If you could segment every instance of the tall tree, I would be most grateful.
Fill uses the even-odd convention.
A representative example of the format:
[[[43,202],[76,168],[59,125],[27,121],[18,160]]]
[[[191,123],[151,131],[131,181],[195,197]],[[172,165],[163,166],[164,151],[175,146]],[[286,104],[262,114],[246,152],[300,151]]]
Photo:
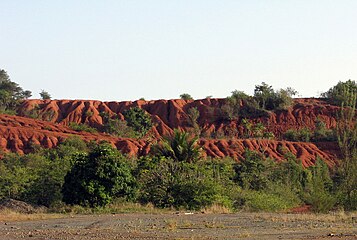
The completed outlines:
[[[25,92],[17,83],[11,81],[9,76],[5,70],[0,69],[0,106],[1,110],[15,110],[16,106],[21,102],[21,100],[31,97],[31,91],[26,90]]]

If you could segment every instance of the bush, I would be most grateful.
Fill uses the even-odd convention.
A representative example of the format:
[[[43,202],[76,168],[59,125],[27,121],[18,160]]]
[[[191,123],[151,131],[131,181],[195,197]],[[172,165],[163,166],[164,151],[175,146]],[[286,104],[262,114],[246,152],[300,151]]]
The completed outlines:
[[[70,124],[69,122],[69,126],[72,130],[79,131],[83,131],[91,133],[96,133],[97,131],[96,129],[91,127],[86,124],[76,123],[75,122],[71,122]]]
[[[221,107],[220,118],[222,120],[232,120],[239,117],[245,118],[249,118],[254,117],[254,118],[267,116],[267,113],[259,108],[257,101],[252,97],[244,93],[244,92],[236,90],[232,92],[232,95],[226,98],[226,104],[225,104]]]
[[[317,142],[320,141],[337,141],[336,131],[329,129],[326,128],[326,124],[322,121],[321,120],[317,120],[315,123],[315,129],[313,133],[312,140]]]
[[[161,139],[161,143],[154,145],[152,151],[155,155],[170,158],[176,161],[193,162],[197,161],[201,155],[201,147],[197,143],[198,137],[191,137],[188,133],[175,129],[173,136],[167,136]]]
[[[93,207],[104,206],[111,202],[114,197],[125,197],[129,199],[133,199],[135,194],[136,182],[129,167],[125,162],[122,156],[108,144],[101,144],[93,149],[89,154],[80,154],[76,156],[74,165],[69,173],[65,176],[65,180],[62,191],[63,195],[63,200],[68,204],[75,204]]]
[[[128,126],[132,128],[137,132],[140,137],[144,136],[152,127],[153,126],[150,115],[148,114],[142,109],[138,107],[133,107],[123,112],[123,114],[127,123]]]
[[[265,189],[268,185],[268,180],[269,182],[268,176],[266,173],[271,166],[272,162],[268,160],[264,160],[263,156],[256,152],[248,150],[247,149],[244,155],[244,159],[240,163],[236,164],[234,168],[236,173],[235,180],[243,189],[260,190]]]
[[[336,202],[336,198],[331,192],[333,185],[332,179],[331,179],[328,167],[321,159],[318,159],[314,166],[309,167],[308,170],[311,175],[311,179],[305,187],[304,191],[303,198],[306,203],[311,205],[313,210],[317,212],[327,212],[332,209]]]
[[[193,99],[191,95],[187,93],[184,93],[180,95],[180,98],[184,100],[193,100]]]
[[[130,127],[127,124],[127,122],[119,119],[108,119],[106,123],[103,124],[103,132],[105,132],[115,136],[129,138],[133,138],[137,137],[137,133]]]
[[[240,200],[243,204],[242,208],[253,211],[265,211],[274,212],[289,209],[287,208],[295,207],[297,203],[292,203],[291,200],[287,199],[285,194],[276,194],[263,191],[258,191],[246,190],[242,192],[242,195]]]
[[[312,135],[312,133],[310,129],[306,128],[301,128],[300,130],[290,129],[285,132],[283,136],[283,138],[289,141],[309,142],[310,142]]]
[[[226,206],[232,206],[224,189],[228,189],[232,182],[230,178],[234,175],[231,162],[217,162],[213,160],[208,160],[196,163],[176,162],[170,159],[155,157],[151,159],[147,158],[140,161],[137,179],[139,179],[141,192],[140,197],[141,202],[146,203],[150,202],[159,207],[173,207],[178,208],[193,209],[197,210],[203,207],[209,206],[217,202]]]
[[[321,97],[327,98],[330,103],[340,106],[343,104],[345,105],[356,105],[357,101],[356,97],[355,97],[357,90],[357,85],[355,81],[349,80],[345,82],[343,82],[339,81],[338,84],[333,87],[332,87],[326,92],[320,95],[323,96]],[[352,98],[354,98],[352,102],[351,101]]]
[[[290,88],[285,89],[281,89],[277,91],[274,91],[272,87],[267,84],[263,82],[262,83],[261,85],[256,85],[255,87],[254,94],[254,98],[257,102],[258,103],[260,108],[262,109],[269,110],[279,110],[288,108],[293,103],[292,96],[296,95],[297,93],[294,89]]]

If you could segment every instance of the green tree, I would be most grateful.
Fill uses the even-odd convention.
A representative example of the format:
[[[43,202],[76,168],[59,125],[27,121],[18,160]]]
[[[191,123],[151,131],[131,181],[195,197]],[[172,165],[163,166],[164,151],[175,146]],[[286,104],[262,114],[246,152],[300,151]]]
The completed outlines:
[[[41,90],[40,95],[40,97],[44,100],[46,100],[51,99],[51,95],[46,91],[45,90]]]
[[[168,158],[170,158],[176,161],[191,162],[195,162],[200,158],[201,152],[201,147],[197,143],[199,137],[191,137],[187,132],[183,132],[175,128],[173,136],[168,136],[161,139],[161,144],[154,145],[153,150],[154,154]]]
[[[152,127],[153,126],[150,115],[145,112],[146,111],[138,107],[133,107],[123,112],[123,114],[127,123],[128,126],[132,128],[137,132],[140,137],[146,135],[146,134]]]
[[[201,129],[200,131],[200,127],[198,123],[198,120],[200,116],[200,113],[197,107],[192,107],[188,109],[187,119],[190,126],[194,128],[194,131],[196,135],[200,135]]]
[[[332,87],[326,92],[321,94],[322,97],[326,98],[332,103],[339,106],[343,104],[346,106],[347,102],[353,103],[354,101],[354,105],[356,105],[357,97],[356,99],[357,86],[356,82],[353,80],[349,80],[345,82],[343,82],[339,81],[338,84]]]
[[[180,98],[184,100],[193,100],[193,99],[191,95],[187,93],[184,93],[180,95]]]
[[[256,85],[254,91],[254,96],[257,101],[258,101],[260,108],[264,109],[268,109],[273,96],[274,96],[274,92],[273,88],[264,82],[262,82],[261,85]]]
[[[5,111],[8,110],[15,110],[16,107],[20,104],[21,100],[31,97],[31,91],[26,90],[25,92],[17,83],[11,81],[10,78],[5,70],[0,70],[0,106],[1,110]]]
[[[273,163],[272,162],[264,159],[259,153],[250,150],[246,150],[244,155],[244,159],[239,163],[235,165],[236,176],[235,179],[240,186],[245,189],[257,190],[261,190],[265,189],[268,185],[269,180],[268,175],[269,164]]]
[[[76,204],[93,207],[104,206],[111,202],[114,197],[125,197],[131,200],[134,196],[136,186],[136,182],[129,167],[120,154],[108,144],[100,144],[93,149],[89,154],[79,154],[76,156],[74,164],[70,172],[65,176],[65,180],[62,191],[64,201],[69,204]]]
[[[285,109],[292,105],[293,102],[292,97],[297,94],[297,91],[289,87],[285,89],[281,89],[277,91],[274,91],[273,88],[264,82],[263,81],[261,85],[256,85],[255,88],[254,93],[254,97],[258,103],[260,108],[262,109],[269,110],[274,110]]]
[[[346,209],[351,210],[356,210],[357,208],[357,136],[356,110],[357,88],[355,87],[349,88],[345,86],[343,92],[341,92],[342,96],[346,96],[348,98],[343,99],[341,105],[341,111],[338,118],[337,127],[336,131],[337,135],[338,142],[342,155],[340,167],[338,171],[339,185],[339,189],[341,193],[343,203]]]

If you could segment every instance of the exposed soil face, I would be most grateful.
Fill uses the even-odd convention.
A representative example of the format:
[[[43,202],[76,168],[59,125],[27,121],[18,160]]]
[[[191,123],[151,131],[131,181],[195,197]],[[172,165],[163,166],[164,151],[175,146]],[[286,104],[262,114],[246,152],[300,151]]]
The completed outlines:
[[[337,220],[328,216],[324,216],[284,214],[252,213],[238,213],[236,214],[194,214],[190,215],[168,214],[159,215],[147,214],[129,214],[76,216],[57,219],[17,222],[0,222],[0,239],[8,240],[15,239],[116,239],[357,239],[357,230],[351,218],[346,218],[342,220]]]
[[[174,128],[189,129],[190,125],[188,121],[189,109],[194,107],[198,109],[200,113],[198,122],[207,136],[215,131],[223,131],[228,127],[235,127],[237,130],[236,137],[242,136],[242,129],[239,125],[241,119],[234,121],[220,121],[221,115],[220,110],[222,106],[226,104],[226,99],[213,99],[191,100],[184,100],[180,99],[147,101],[140,100],[132,102],[131,101],[117,102],[105,102],[89,100],[26,100],[19,109],[24,117],[29,111],[36,111],[39,117],[50,122],[67,125],[71,122],[80,123],[86,123],[94,127],[99,127],[103,124],[103,120],[99,113],[105,112],[120,119],[124,119],[123,112],[132,107],[140,107],[150,114],[155,124],[154,132],[160,136],[170,134]],[[272,112],[266,117],[262,117],[255,120],[263,122],[265,126],[277,136],[280,137],[282,133],[291,128],[298,129],[304,127],[314,129],[316,120],[319,119],[325,122],[328,128],[336,127],[336,115],[339,111],[339,107],[334,106],[321,99],[308,98],[306,99],[295,99],[294,105],[287,110]]]
[[[107,134],[82,132],[77,132],[64,125],[38,120],[21,117],[5,115],[0,115],[0,146],[3,150],[24,153],[31,151],[31,145],[36,144],[47,148],[51,148],[56,146],[67,138],[73,136],[77,136],[86,141],[99,141],[104,140],[110,143],[124,153],[132,156],[145,155],[149,153],[152,142],[144,139],[140,140],[114,137]],[[212,157],[222,157],[229,156],[239,160],[247,149],[260,152],[269,157],[279,160],[283,159],[285,153],[288,151],[294,154],[302,161],[305,166],[313,165],[317,157],[325,160],[328,165],[332,166],[336,163],[337,155],[337,144],[329,143],[324,144],[281,141],[261,139],[233,139],[229,140],[223,139],[200,139],[199,144],[204,148],[204,155]]]
[[[110,143],[124,153],[134,156],[145,155],[149,153],[151,144],[156,141],[159,137],[172,133],[174,128],[178,128],[188,131],[193,130],[187,121],[189,108],[195,107],[201,112],[198,122],[205,136],[210,136],[213,132],[226,131],[230,129],[236,129],[232,137],[223,139],[201,138],[199,142],[204,150],[204,155],[212,157],[223,157],[228,156],[240,160],[246,149],[259,152],[278,161],[282,159],[287,151],[292,153],[303,162],[304,166],[312,166],[318,157],[325,160],[329,166],[335,165],[338,158],[339,152],[337,143],[326,142],[320,143],[306,143],[259,139],[242,139],[243,129],[240,123],[241,119],[230,121],[219,121],[219,110],[225,103],[225,99],[207,99],[192,101],[176,100],[139,101],[131,102],[109,102],[78,100],[27,100],[22,105],[20,111],[24,116],[32,111],[39,119],[24,117],[4,115],[0,115],[0,148],[6,151],[25,153],[31,151],[31,145],[37,144],[47,148],[51,148],[56,146],[65,139],[75,135],[86,141],[99,141],[104,140]],[[291,128],[297,129],[307,127],[314,129],[316,119],[323,120],[328,128],[336,126],[336,115],[340,108],[328,104],[324,101],[319,99],[296,99],[294,106],[287,110],[274,112],[265,117],[251,120],[261,122],[279,138],[282,133]],[[133,139],[119,138],[107,134],[99,133],[77,132],[66,126],[71,122],[84,123],[100,129],[104,121],[99,113],[104,112],[115,118],[124,119],[123,112],[134,105],[142,108],[150,114],[154,123],[151,133],[154,138]]]

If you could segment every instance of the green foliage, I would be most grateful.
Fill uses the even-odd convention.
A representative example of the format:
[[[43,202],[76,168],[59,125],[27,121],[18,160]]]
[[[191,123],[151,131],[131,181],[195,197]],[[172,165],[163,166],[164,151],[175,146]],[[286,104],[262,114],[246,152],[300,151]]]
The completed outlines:
[[[275,137],[273,133],[272,132],[268,132],[266,128],[261,122],[255,123],[252,122],[247,119],[243,118],[245,119],[242,119],[241,123],[243,127],[243,137],[246,138],[264,138],[271,139]]]
[[[305,127],[298,130],[292,129],[287,130],[284,134],[283,137],[283,138],[289,141],[309,142],[310,142],[312,135],[312,133],[310,129]]]
[[[274,91],[272,87],[267,84],[263,82],[262,83],[261,85],[257,85],[255,86],[254,95],[255,100],[258,102],[259,106],[261,109],[270,110],[276,110],[285,109],[289,107],[293,103],[292,98],[292,96],[296,95],[297,93],[294,89],[290,88],[285,89],[281,89],[277,91]]]
[[[188,109],[187,119],[190,126],[193,127],[194,131],[195,134],[199,136],[201,132],[200,125],[199,127],[198,121],[200,114],[199,110],[195,107],[192,107]]]
[[[234,90],[236,91],[233,91],[231,96],[227,97],[227,103],[221,107],[221,110],[220,115],[222,120],[232,120],[238,117],[248,118],[253,117],[260,117],[265,116],[268,114],[264,111],[260,110],[258,105],[255,99],[252,97],[244,93],[245,92]]]
[[[198,119],[200,115],[200,114],[199,110],[195,107],[192,107],[188,109],[188,113],[187,115],[188,119],[187,119],[189,124],[191,125],[189,126],[196,127],[198,124]]]
[[[51,99],[51,95],[46,91],[45,90],[41,90],[41,92],[39,94],[41,98],[41,99],[46,100],[47,100]]]
[[[5,155],[3,161],[0,162],[0,198],[2,197],[18,199],[38,205],[50,206],[57,202],[61,201],[62,197],[61,191],[64,180],[64,176],[70,167],[70,163],[68,159],[58,157],[57,150],[46,150],[42,149],[37,152],[21,156],[14,154],[9,154]],[[66,149],[66,155],[70,154],[69,149]]]
[[[29,170],[29,166],[27,166],[27,162],[23,161],[19,155],[15,154],[6,154],[0,162],[0,198],[9,198],[20,199],[25,190],[29,188],[31,184],[35,177]]]
[[[239,117],[246,118],[251,118],[268,117],[268,111],[275,110],[281,110],[286,109],[292,105],[293,101],[292,96],[294,96],[297,92],[291,88],[283,89],[277,90],[279,91],[274,91],[272,87],[263,82],[261,85],[255,86],[254,95],[253,97],[248,95],[241,91],[236,90],[232,92],[232,95],[228,97],[226,103],[221,107],[219,117],[220,115],[220,120],[231,120],[235,119]]]
[[[145,112],[146,111],[138,107],[133,107],[123,112],[123,114],[127,123],[128,126],[133,128],[138,134],[139,136],[143,136],[147,134],[147,133],[152,127],[153,126],[150,115]]]
[[[15,111],[17,106],[19,105],[22,100],[31,97],[31,92],[27,90],[23,90],[17,83],[11,81],[10,78],[5,70],[0,69],[0,110],[3,112],[11,111]]]
[[[337,127],[336,131],[338,142],[342,155],[340,166],[338,170],[337,179],[340,198],[340,200],[346,209],[351,210],[357,210],[357,188],[356,190],[357,182],[357,134],[356,111],[357,88],[353,80],[354,88],[352,85],[348,92],[349,93],[345,92],[345,97],[341,105],[341,111],[338,117]],[[351,82],[348,84],[352,84]]]
[[[127,122],[119,119],[115,119],[109,118],[103,125],[103,129],[102,127],[103,132],[109,133],[109,134],[120,137],[133,138],[138,137],[138,134],[132,128],[127,125]]]
[[[332,179],[331,179],[328,167],[321,159],[318,159],[314,166],[309,167],[309,171],[311,175],[311,179],[307,186],[306,186],[304,190],[305,192],[303,197],[306,203],[310,204],[315,212],[327,212],[332,209],[336,202],[336,199],[331,192],[333,185]]]
[[[184,100],[193,100],[193,99],[191,95],[187,93],[184,93],[180,95],[180,98]]]
[[[40,115],[40,106],[36,104],[31,110],[24,110],[23,113],[24,116],[29,118],[38,119]]]
[[[313,133],[312,140],[316,142],[323,141],[337,141],[336,131],[335,131],[331,129],[327,129],[326,124],[322,121],[318,119],[315,123],[315,129]]]
[[[232,184],[231,179],[234,173],[231,162],[223,161],[206,160],[201,162],[192,163],[171,161],[171,159],[155,157],[151,159],[141,159],[141,163],[138,164],[138,177],[140,188],[140,198],[141,202],[146,203],[150,202],[159,207],[173,207],[178,208],[193,209],[197,210],[203,207],[212,205],[215,202],[224,200],[221,199],[227,199],[227,192],[224,191]]]
[[[83,131],[91,133],[96,133],[97,131],[96,129],[91,127],[86,124],[77,123],[73,122],[72,121],[69,125],[70,128],[76,131]]]
[[[326,98],[332,103],[336,105],[341,106],[342,104],[349,106],[356,105],[357,97],[356,99],[357,86],[356,82],[351,80],[347,80],[349,81],[343,82],[339,81],[338,84],[332,87],[326,92],[320,95],[325,98]]]
[[[197,145],[198,137],[192,137],[186,132],[182,132],[175,128],[173,136],[167,136],[162,138],[160,144],[153,146],[153,151],[155,155],[170,158],[176,161],[189,162],[193,162],[197,161],[200,157],[201,153],[201,147]]]
[[[268,177],[266,173],[270,166],[271,161],[264,160],[262,156],[256,152],[248,150],[246,150],[244,154],[244,159],[239,163],[235,165],[235,169],[236,175],[235,179],[238,184],[244,189],[261,190],[266,188],[268,184]]]
[[[243,206],[243,208],[252,211],[263,211],[274,212],[288,209],[297,206],[299,203],[295,195],[288,196],[292,194],[288,191],[280,194],[263,191],[258,191],[246,190],[241,192],[240,201]]]
[[[76,156],[74,164],[70,172],[65,177],[65,181],[63,187],[63,200],[69,204],[76,204],[84,206],[89,206],[93,207],[104,206],[111,202],[114,197],[126,197],[131,200],[135,195],[136,182],[129,167],[122,156],[108,144],[101,144],[96,147],[88,154],[79,154]]]

